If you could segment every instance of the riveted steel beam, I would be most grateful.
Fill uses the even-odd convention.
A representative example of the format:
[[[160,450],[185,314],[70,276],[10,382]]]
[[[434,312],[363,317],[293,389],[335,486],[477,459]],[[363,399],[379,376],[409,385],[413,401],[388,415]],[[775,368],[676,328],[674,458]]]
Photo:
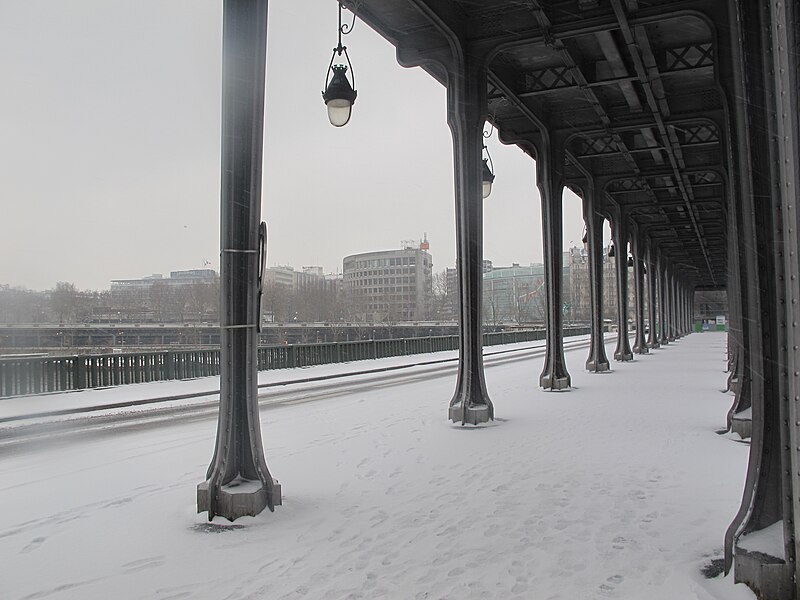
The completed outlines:
[[[670,116],[668,107],[655,63],[643,28],[633,28],[628,19],[627,13],[620,0],[610,0],[618,21],[630,55],[661,137],[665,142],[667,154],[679,187],[688,209],[693,198],[691,187],[685,184],[681,171],[684,167],[674,129],[666,126],[664,120]],[[711,280],[715,285],[715,273],[702,234],[694,217],[690,214],[695,233],[703,254]]]

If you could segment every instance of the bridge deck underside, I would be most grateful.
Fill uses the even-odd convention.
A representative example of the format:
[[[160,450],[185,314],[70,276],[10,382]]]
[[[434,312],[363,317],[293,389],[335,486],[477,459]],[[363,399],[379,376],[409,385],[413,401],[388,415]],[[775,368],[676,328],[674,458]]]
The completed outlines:
[[[444,45],[442,30],[448,28],[464,38],[470,46],[491,53],[488,68],[488,115],[504,141],[515,143],[536,156],[536,140],[546,133],[566,147],[566,185],[579,190],[590,176],[608,204],[630,207],[631,220],[650,236],[673,263],[680,265],[693,285],[709,289],[725,287],[727,276],[726,233],[726,153],[724,147],[724,106],[717,60],[719,49],[715,28],[699,10],[715,8],[712,3],[693,3],[693,11],[684,3],[622,1],[603,3],[587,1],[547,2],[510,0],[487,3],[469,2],[403,2],[388,0],[366,0],[358,4],[359,15],[397,46],[399,57],[413,56],[444,84],[447,78],[437,59]]]

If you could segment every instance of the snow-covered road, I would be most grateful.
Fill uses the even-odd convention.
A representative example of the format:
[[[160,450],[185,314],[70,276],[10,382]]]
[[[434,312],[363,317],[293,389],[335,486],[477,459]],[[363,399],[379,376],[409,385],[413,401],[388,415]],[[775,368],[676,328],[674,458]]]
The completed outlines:
[[[212,455],[216,420],[211,416],[82,438],[57,438],[38,447],[30,445],[0,451],[0,562],[0,598],[138,599],[351,598],[492,598],[561,599],[628,598],[632,600],[753,599],[751,592],[730,578],[704,579],[699,569],[720,555],[723,535],[740,502],[748,447],[717,434],[732,398],[718,390],[724,385],[725,334],[694,334],[629,364],[614,364],[612,374],[592,375],[582,372],[586,349],[567,353],[574,390],[545,393],[536,388],[542,358],[503,362],[487,369],[487,380],[498,418],[491,426],[462,428],[446,422],[446,407],[454,386],[454,374],[425,374],[321,401],[282,405],[262,412],[262,430],[268,465],[283,486],[284,506],[230,526],[195,514],[195,485],[202,480]]]

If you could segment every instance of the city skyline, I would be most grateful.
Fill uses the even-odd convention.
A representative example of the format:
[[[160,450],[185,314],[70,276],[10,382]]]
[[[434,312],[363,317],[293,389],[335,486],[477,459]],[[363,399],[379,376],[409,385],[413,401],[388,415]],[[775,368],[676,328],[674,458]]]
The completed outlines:
[[[10,83],[0,99],[0,109],[16,117],[8,122],[0,154],[3,213],[9,224],[0,242],[0,283],[40,290],[53,288],[58,281],[74,282],[80,289],[103,289],[110,280],[210,265],[219,270],[219,156],[221,5],[215,0],[144,1],[133,7],[123,2],[38,0],[5,6],[0,39],[0,63]],[[270,0],[262,215],[270,227],[267,265],[320,265],[327,273],[341,269],[341,256],[396,247],[401,239],[429,234],[438,269],[455,264],[455,238],[451,135],[446,122],[445,89],[420,69],[405,69],[396,64],[393,47],[360,21],[347,39],[359,93],[350,124],[340,130],[329,126],[320,94],[336,33],[336,3],[331,0],[311,0],[301,7],[287,0]],[[495,135],[487,140],[497,175],[491,196],[484,203],[484,255],[499,264],[541,262],[540,200],[535,184],[535,163],[517,147],[501,145]],[[564,247],[582,235],[580,200],[569,192],[564,193]]]

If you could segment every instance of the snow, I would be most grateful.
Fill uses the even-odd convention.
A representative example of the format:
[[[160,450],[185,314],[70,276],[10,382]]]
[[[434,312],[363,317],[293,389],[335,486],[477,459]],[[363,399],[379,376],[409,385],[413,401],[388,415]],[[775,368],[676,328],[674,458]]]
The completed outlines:
[[[748,408],[740,412],[734,414],[733,418],[743,420],[747,420],[752,419],[752,407],[748,407]]]
[[[262,483],[258,480],[249,480],[241,477],[237,477],[225,485],[221,489],[230,491],[235,489],[237,493],[248,494],[256,493],[262,489]]]
[[[0,560],[4,566],[0,595],[3,599],[276,598],[517,598],[542,600],[647,599],[753,600],[754,594],[728,576],[706,581],[699,569],[721,555],[723,535],[741,500],[748,448],[713,433],[723,423],[731,398],[721,392],[726,345],[724,332],[689,336],[630,363],[612,363],[613,373],[597,375],[582,371],[587,349],[566,352],[574,388],[567,392],[543,392],[536,387],[543,359],[514,356],[487,363],[487,384],[497,419],[486,427],[460,427],[445,420],[455,381],[455,371],[413,367],[405,378],[372,377],[351,393],[344,382],[331,387],[328,398],[265,407],[261,412],[263,437],[270,473],[282,483],[283,506],[231,524],[196,514],[195,494],[213,454],[216,420],[213,414],[157,421],[123,429],[114,428],[0,450]],[[378,366],[376,361],[303,369],[303,377],[334,369]],[[181,390],[194,389],[199,381],[167,384]]]
[[[23,419],[30,423],[62,421],[70,417],[66,415],[49,415],[58,411],[73,411],[90,408],[107,407],[130,402],[141,402],[150,399],[204,393],[210,394],[204,398],[179,399],[160,404],[164,406],[182,406],[217,399],[221,379],[217,376],[186,380],[152,382],[105,388],[97,388],[63,393],[20,396],[0,399],[0,424]],[[439,352],[315,366],[264,371],[259,372],[259,384],[280,385],[310,378],[389,368],[406,367],[421,363],[433,363],[457,359],[458,351]],[[545,341],[539,340],[499,346],[484,347],[484,355],[490,356],[533,348],[543,348]],[[589,340],[588,336],[567,337],[567,344]],[[93,412],[97,414],[112,414],[114,409]],[[126,407],[127,412],[139,410],[135,407]],[[153,407],[146,407],[142,410],[148,410]]]
[[[781,520],[762,530],[747,534],[740,537],[738,546],[750,552],[760,552],[769,556],[776,557],[784,557],[784,538],[783,521]]]

